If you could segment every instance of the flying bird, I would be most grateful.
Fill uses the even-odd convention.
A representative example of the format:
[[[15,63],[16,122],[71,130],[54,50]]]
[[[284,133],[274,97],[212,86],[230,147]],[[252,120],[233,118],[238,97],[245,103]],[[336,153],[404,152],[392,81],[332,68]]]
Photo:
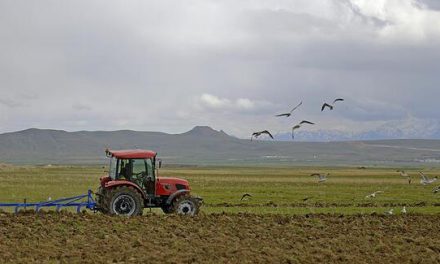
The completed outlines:
[[[375,192],[374,192],[366,196],[365,198],[375,198],[377,194],[382,193],[384,192],[382,191],[377,191]]]
[[[293,108],[290,112],[277,115],[275,116],[278,117],[284,117],[282,116],[286,117],[290,117],[292,115],[293,111],[294,111],[301,106],[303,102],[301,101],[298,105]]]
[[[435,177],[431,179],[422,172],[419,172],[419,173],[421,177],[420,183],[423,185],[427,185],[431,184],[436,181],[437,181],[437,179],[439,178]]]
[[[326,181],[328,176],[330,175],[329,173],[325,174],[314,173],[309,176],[317,176],[318,178],[318,183],[324,182]]]
[[[244,194],[243,194],[242,198],[239,200],[241,201],[247,197],[252,197],[252,195],[247,193],[246,193]]]
[[[340,102],[345,100],[342,98],[338,98],[333,101],[333,105],[327,104],[329,103],[324,103],[321,108],[321,112],[325,110],[326,107],[330,109],[331,110],[335,109],[334,108],[334,104],[337,102]]]
[[[254,137],[257,138],[261,135],[264,134],[268,135],[270,138],[274,139],[272,135],[268,130],[263,130],[265,131],[254,132],[251,137],[251,142]]]
[[[322,105],[321,112],[325,110],[326,107],[330,109],[331,110],[333,110],[334,107],[331,105],[327,103],[325,103]]]
[[[311,122],[306,120],[302,120],[301,122],[293,127],[292,128],[292,139],[294,139],[294,132],[295,130],[300,128],[303,124],[308,124],[313,125],[315,124]]]

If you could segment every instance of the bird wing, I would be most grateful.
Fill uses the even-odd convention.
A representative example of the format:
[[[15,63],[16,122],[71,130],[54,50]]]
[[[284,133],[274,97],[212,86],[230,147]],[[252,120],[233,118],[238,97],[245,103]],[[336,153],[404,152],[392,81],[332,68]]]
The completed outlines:
[[[273,135],[267,130],[261,132],[268,135],[269,135],[270,138],[274,139]]]
[[[420,176],[421,176],[422,180],[426,181],[430,179],[424,174],[425,173],[419,172]]]
[[[241,199],[242,200],[246,197],[251,197],[253,196],[247,193],[243,194],[243,195]]]
[[[324,110],[327,106],[331,111],[333,108],[334,107],[330,105],[326,103],[325,103],[322,105],[321,112],[324,111]]]
[[[292,130],[295,130],[301,127],[301,125],[297,124],[299,125],[295,125],[293,128],[292,126]]]
[[[275,116],[277,117],[284,117],[282,116],[288,117],[292,114],[289,113],[285,113],[281,114]]]
[[[334,100],[333,103],[333,104],[340,101],[344,101],[344,99],[342,98],[338,98]]]
[[[319,178],[320,174],[318,173],[314,173],[309,176],[318,176]]]
[[[307,124],[314,125],[315,123],[305,120],[302,121],[298,124],[302,125],[303,124]]]
[[[291,113],[301,106],[303,102],[301,101],[298,105],[293,108],[290,112]]]

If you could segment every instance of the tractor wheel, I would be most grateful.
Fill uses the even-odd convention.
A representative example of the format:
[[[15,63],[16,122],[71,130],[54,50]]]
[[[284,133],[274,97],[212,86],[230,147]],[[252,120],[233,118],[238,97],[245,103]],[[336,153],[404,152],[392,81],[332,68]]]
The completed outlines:
[[[122,187],[117,187],[109,191],[106,197],[107,202],[109,210],[109,214],[114,215],[135,216],[142,215],[143,209],[143,200],[141,195],[138,191],[131,187],[127,186],[120,186]]]
[[[182,195],[178,197],[174,200],[173,207],[173,211],[178,214],[184,215],[188,215],[193,216],[198,214],[200,206],[199,200],[189,195]]]

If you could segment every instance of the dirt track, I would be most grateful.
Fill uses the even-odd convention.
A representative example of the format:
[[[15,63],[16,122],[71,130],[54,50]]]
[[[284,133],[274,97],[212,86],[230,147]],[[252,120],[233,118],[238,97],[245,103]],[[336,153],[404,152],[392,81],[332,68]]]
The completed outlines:
[[[0,213],[0,259],[4,262],[17,262],[106,263],[110,262],[127,263],[207,263],[257,263],[317,263],[343,262],[348,263],[440,263],[440,216],[411,215],[386,217],[374,215],[362,216],[337,216],[321,215],[301,216],[257,215],[234,214],[230,215],[207,215],[194,218],[174,216],[149,215],[130,219],[97,215],[79,215],[67,213],[58,214],[52,213],[38,215],[30,214],[13,215]]]

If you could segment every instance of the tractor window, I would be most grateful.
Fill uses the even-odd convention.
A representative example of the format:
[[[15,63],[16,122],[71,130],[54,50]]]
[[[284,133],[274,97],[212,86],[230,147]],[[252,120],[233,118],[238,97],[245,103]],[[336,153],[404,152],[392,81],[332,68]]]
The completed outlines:
[[[152,159],[146,159],[147,173],[148,176],[153,176],[154,174],[153,163]]]
[[[114,180],[115,178],[116,180],[116,175],[117,159],[113,157],[110,159],[109,172],[109,177]]]
[[[142,175],[140,174],[145,173],[145,164],[144,160],[140,159],[134,159],[136,160],[132,160],[133,164],[133,175]]]

